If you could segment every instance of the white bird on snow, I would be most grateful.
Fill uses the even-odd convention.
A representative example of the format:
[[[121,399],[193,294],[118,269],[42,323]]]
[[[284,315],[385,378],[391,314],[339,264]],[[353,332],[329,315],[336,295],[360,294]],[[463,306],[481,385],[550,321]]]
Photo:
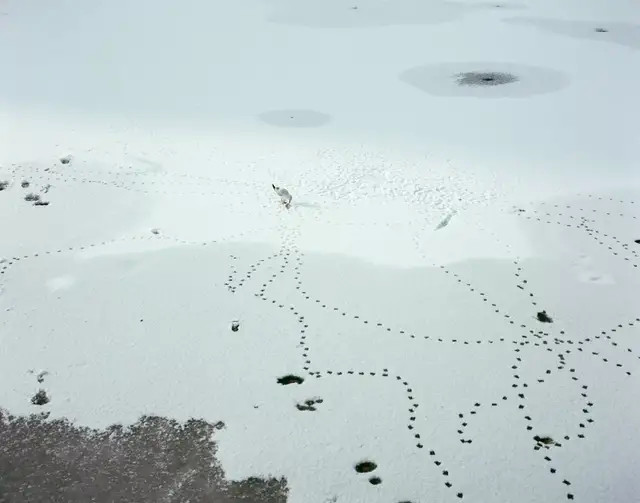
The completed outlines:
[[[287,189],[272,184],[273,189],[280,198],[281,201],[283,205],[287,208],[289,208],[291,204],[292,198],[291,194],[289,193]]]

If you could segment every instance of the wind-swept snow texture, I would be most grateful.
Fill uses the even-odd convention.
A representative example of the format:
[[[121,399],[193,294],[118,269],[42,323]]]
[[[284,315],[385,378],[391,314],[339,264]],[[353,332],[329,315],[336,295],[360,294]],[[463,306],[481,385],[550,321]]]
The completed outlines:
[[[481,1],[351,0],[150,1],[13,0],[0,2],[0,218],[0,408],[20,417],[34,412],[100,434],[113,424],[137,424],[141,416],[226,425],[214,435],[222,471],[233,480],[285,480],[291,503],[558,502],[629,503],[640,496],[639,380],[640,368],[640,186],[637,90],[640,86],[640,6],[625,0],[489,2]],[[286,187],[294,199],[286,209],[270,185]],[[17,502],[21,496],[5,489],[0,501]],[[175,481],[186,475],[175,465]]]

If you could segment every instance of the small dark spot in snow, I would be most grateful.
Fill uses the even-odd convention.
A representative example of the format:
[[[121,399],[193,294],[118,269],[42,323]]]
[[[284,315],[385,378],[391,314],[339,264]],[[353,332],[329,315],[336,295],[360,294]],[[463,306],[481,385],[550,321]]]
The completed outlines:
[[[640,239],[636,239],[634,242],[637,244],[640,244]]]
[[[49,204],[49,202],[47,201],[43,201],[39,200],[34,202],[34,206],[48,206]]]
[[[600,27],[598,27],[594,29],[595,32],[600,33],[605,33],[609,31],[608,29]]]
[[[237,332],[239,329],[240,325],[239,321],[232,321],[231,325],[231,329],[233,332]]]
[[[545,310],[542,311],[537,313],[537,320],[544,323],[552,323],[553,321],[551,317],[549,317]]]
[[[71,157],[69,154],[68,156],[62,157],[60,160],[61,163],[64,164],[69,164],[71,161]]]
[[[8,181],[0,181],[0,191],[2,191],[6,189],[8,187],[9,183]]]
[[[31,399],[31,403],[35,405],[41,406],[47,404],[50,400],[45,390],[44,389],[40,389]]]
[[[371,477],[369,480],[370,484],[374,485],[378,485],[382,483],[382,479],[379,477]]]
[[[40,196],[38,194],[30,193],[24,197],[25,202],[26,201],[31,202],[39,201],[40,200]]]
[[[359,473],[368,473],[374,471],[377,467],[376,463],[367,460],[365,461],[359,462],[359,463],[355,465],[355,471]]]
[[[24,180],[24,181],[21,182],[21,187],[24,188],[28,188],[30,185],[29,181]]]
[[[40,383],[44,382],[44,377],[49,374],[48,373],[47,371],[41,371],[37,376],[37,382]]]
[[[155,235],[158,235],[160,233],[159,229],[155,228],[153,228],[152,230],[151,228],[151,233]]]
[[[279,378],[277,380],[278,383],[283,385],[296,384],[302,384],[304,381],[304,379],[298,376],[292,375],[289,374]]]

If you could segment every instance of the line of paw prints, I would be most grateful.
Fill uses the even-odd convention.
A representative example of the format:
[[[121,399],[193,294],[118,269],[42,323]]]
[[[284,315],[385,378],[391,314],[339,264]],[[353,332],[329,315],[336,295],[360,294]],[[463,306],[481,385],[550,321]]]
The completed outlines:
[[[617,198],[609,197],[604,197],[592,194],[587,194],[586,197],[599,200],[607,200],[610,202],[616,202],[622,204],[634,205],[637,203],[633,200],[622,200]],[[615,212],[613,214],[623,217],[629,217],[633,219],[637,219],[636,215],[629,215],[621,213]],[[607,215],[611,215],[611,212],[608,212]]]
[[[550,437],[536,435],[532,438],[536,443],[534,450],[544,453],[543,460],[547,463],[550,474],[560,478],[559,470],[553,465],[553,460],[548,451],[552,448],[562,448],[563,443]],[[585,401],[585,405],[581,412],[587,416],[590,414],[593,403],[589,401],[587,393],[588,385],[580,385],[581,395]],[[587,417],[578,423],[579,433],[575,434],[577,438],[584,439],[585,435],[582,429],[587,427],[587,425],[595,422],[591,417]],[[561,483],[568,487],[573,484],[567,479],[563,478]],[[566,494],[567,499],[571,500],[575,499],[574,493],[568,492]],[[571,440],[571,436],[567,434],[563,436],[563,442],[567,442]],[[572,379],[578,382],[578,378],[574,375]],[[525,416],[525,418],[530,418],[530,416]]]
[[[616,237],[603,232],[603,233],[591,226],[585,223],[583,227],[586,233],[599,244],[606,247],[615,256],[620,256],[625,261],[630,262],[634,268],[638,268],[638,264],[640,256],[638,254],[635,250],[631,250],[628,246],[625,247],[623,243]],[[614,247],[604,241],[608,239],[612,240],[619,247],[618,251],[614,250]],[[624,250],[625,255],[623,255],[621,250]]]
[[[525,431],[534,439],[533,451],[545,451],[544,461],[550,465],[549,469],[551,474],[557,474],[558,470],[552,466],[552,458],[545,452],[552,447],[563,447],[560,442],[549,437],[542,437],[538,435],[532,435],[535,429],[534,420],[527,408],[526,397],[526,391],[530,385],[523,381],[520,374],[520,366],[523,358],[518,354],[511,368],[513,375],[512,392],[515,396],[515,402],[519,411],[523,413],[523,417],[525,421]],[[470,418],[476,417],[483,406],[480,402],[475,402],[469,411],[458,413],[459,424],[457,432],[463,445],[472,443],[472,439],[465,437],[466,429],[469,425]],[[585,403],[582,413],[589,415],[594,404],[590,402],[586,391],[589,386],[581,385],[580,390]],[[543,375],[547,376],[562,371],[565,367],[564,355],[559,354],[559,363],[557,370],[547,369]],[[578,424],[579,432],[575,437],[580,438],[586,438],[582,430],[595,421],[589,417]],[[491,408],[497,407],[502,403],[510,402],[509,394],[505,394],[498,400],[489,403]],[[580,381],[574,373],[576,369],[570,369],[573,381]],[[545,383],[544,377],[537,378],[537,383]],[[574,499],[573,493],[567,493],[567,499]],[[565,478],[562,483],[568,486],[572,484]],[[564,435],[563,440],[568,441],[572,438],[568,435]],[[515,352],[519,354],[519,348],[516,348]]]
[[[447,343],[467,345],[474,344],[488,344],[501,343],[505,342],[505,338],[499,338],[487,340],[478,339],[474,340],[469,340],[457,338],[451,339],[444,339],[440,337],[433,337],[429,335],[417,335],[410,331],[389,326],[381,321],[371,322],[363,316],[346,312],[339,307],[326,304],[323,300],[313,296],[303,287],[300,274],[300,268],[301,262],[299,262],[295,268],[296,274],[294,277],[296,282],[296,288],[305,300],[315,304],[319,307],[333,312],[338,315],[360,321],[362,324],[387,333],[419,340],[428,340],[441,343]]]
[[[594,215],[603,214],[607,216],[618,216],[624,218],[630,218],[636,220],[637,216],[631,214],[618,212],[619,211],[603,211],[602,209],[592,208],[590,210],[580,207],[575,207],[571,205],[552,204],[545,202],[540,202],[538,210],[533,210],[533,211],[548,217],[558,216],[567,217],[571,220],[577,220],[595,223],[596,221],[587,217],[587,215]],[[563,213],[562,209],[574,210],[579,212],[583,215],[577,217],[573,215]],[[554,215],[548,212],[543,212],[546,207],[551,207],[555,209]],[[598,200],[604,200],[615,201],[615,198],[607,198],[597,197]],[[633,201],[628,201],[618,200],[619,203],[634,204]],[[593,197],[589,195],[588,197]]]
[[[527,285],[528,281],[523,276],[523,268],[520,262],[520,257],[515,256],[512,262],[515,267],[516,288],[517,288],[528,294],[533,305],[536,306],[537,302],[535,301],[534,294],[529,291]],[[512,247],[510,243],[504,241],[490,228],[485,227],[482,223],[479,223],[479,228],[486,233],[492,236],[493,240],[501,244],[509,255],[513,256],[515,255]]]
[[[526,391],[529,387],[528,383],[522,380],[520,373],[520,365],[523,359],[517,354],[515,362],[512,366],[513,375],[512,373],[513,380],[512,387],[517,395],[516,401],[518,410],[522,412],[525,423],[525,429],[529,435],[535,430],[535,422],[530,412],[528,411],[526,401]],[[532,437],[536,443],[533,448],[537,451],[550,448],[551,446],[558,447],[563,446],[558,442],[553,440],[548,437],[543,437],[536,435]],[[549,469],[551,474],[557,474],[557,468],[551,466],[552,462],[552,458],[548,454],[543,457],[545,462],[549,464]],[[558,371],[563,370],[565,364],[563,355],[557,368]],[[567,499],[574,499],[573,493],[566,493]],[[570,486],[571,482],[567,479],[563,479],[563,484]],[[554,371],[547,369],[544,375],[549,375]],[[538,378],[537,383],[544,383],[544,378]],[[587,386],[583,386],[584,390],[583,397],[586,397],[586,392]],[[513,350],[518,354],[520,351],[520,347]],[[563,439],[567,440],[570,438],[566,435]],[[584,436],[581,433],[577,436]],[[551,441],[544,441],[548,438]]]
[[[459,285],[467,289],[482,300],[487,306],[493,310],[494,314],[501,316],[508,321],[509,325],[515,326],[516,322],[512,319],[511,315],[500,309],[496,303],[490,301],[486,294],[478,289],[469,282],[465,281],[460,275],[442,264],[431,262],[432,267],[436,268],[444,273],[446,277],[453,279]],[[428,261],[428,259],[421,250],[419,243],[416,237],[414,235],[414,243],[418,252],[424,259]],[[524,324],[520,324],[519,328],[529,328]],[[498,342],[504,342],[505,338],[499,338]],[[487,343],[493,343],[493,340],[488,340]]]
[[[450,478],[450,472],[443,463],[435,450],[426,448],[423,442],[423,438],[416,428],[415,424],[417,417],[417,412],[419,405],[414,396],[414,391],[409,382],[399,375],[393,376],[386,368],[379,372],[374,371],[354,370],[340,371],[330,370],[310,372],[311,375],[318,379],[330,377],[345,377],[349,376],[360,377],[393,378],[403,387],[408,403],[408,422],[407,427],[411,434],[415,442],[415,447],[420,450],[428,450],[430,459],[437,468],[440,474],[444,479],[445,486],[455,490]],[[456,496],[461,499],[465,495],[461,492],[457,492]]]
[[[222,182],[216,186],[219,190],[204,190],[200,189],[188,190],[176,190],[175,184],[169,186],[170,188],[166,190],[154,189],[148,190],[142,187],[131,186],[136,184],[136,182],[123,183],[124,182],[84,178],[50,171],[38,177],[40,182],[46,182],[50,185],[58,182],[62,184],[72,182],[86,184],[101,185],[107,187],[111,187],[135,193],[144,194],[156,194],[172,196],[214,196],[219,197],[227,195],[231,189],[227,186],[221,186]],[[259,197],[259,193],[252,189],[251,194],[252,198]],[[239,198],[237,197],[233,200],[241,203],[247,198]],[[240,187],[234,187],[233,190],[237,192]],[[146,185],[143,181],[137,185]],[[34,175],[31,175],[32,180]]]
[[[544,213],[534,209],[532,209],[526,212],[518,212],[517,214],[522,218],[532,221],[537,221],[537,222],[564,226],[568,228],[576,228],[578,229],[582,227],[584,222],[583,219],[575,219],[575,217],[570,215],[570,218],[576,222],[572,223],[553,218],[556,217],[550,213]],[[561,213],[555,216],[563,216]]]
[[[604,233],[600,236],[599,232],[588,225],[589,220],[585,218],[581,218],[581,224],[576,226],[584,230],[601,245],[606,246],[608,245],[601,239],[610,237],[612,239],[621,247],[632,254],[635,258],[639,257],[635,250],[630,250],[628,244],[622,242],[614,236],[609,236]],[[601,356],[601,352],[597,351],[591,351],[590,353],[595,356],[599,356],[604,363],[610,363],[610,359],[605,356]],[[600,339],[600,335],[593,338],[587,338],[577,342],[580,344],[591,341],[594,339]],[[608,248],[616,257],[619,253],[614,251],[612,246],[608,246]],[[622,368],[623,364],[619,362],[615,363],[617,368]],[[612,346],[618,346],[617,342],[612,342]],[[627,352],[633,352],[632,348],[627,348]],[[630,257],[625,257],[625,261],[630,261]],[[627,375],[631,375],[631,371],[625,371]],[[602,335],[606,336],[606,332],[603,330]],[[619,212],[618,216],[626,216]],[[583,348],[578,348],[578,351],[583,351]],[[559,205],[554,205],[555,209],[559,207]],[[606,215],[611,215],[611,213],[607,211]],[[628,324],[633,326],[633,321]],[[618,325],[618,328],[622,328],[622,325]],[[602,196],[597,199],[603,200]],[[615,199],[611,198],[608,200],[612,201]],[[625,201],[620,200],[619,202],[624,203]],[[572,208],[569,206],[564,206],[567,208]],[[551,216],[548,212],[546,216]],[[611,335],[606,337],[611,339]],[[633,216],[631,217],[635,219],[637,217]],[[637,264],[632,264],[636,267],[637,267]],[[563,216],[560,212],[558,215]],[[611,330],[615,332],[615,328]],[[640,319],[635,320],[640,322]],[[594,209],[593,212],[598,211]]]
[[[537,307],[538,303],[536,298],[533,292],[529,289],[528,284],[528,280],[522,276],[524,275],[523,267],[521,263],[520,258],[516,258],[513,262],[516,268],[516,272],[514,274],[516,278],[516,287],[523,292],[527,294],[532,305],[532,306]]]
[[[320,371],[311,370],[310,346],[307,337],[307,331],[309,327],[304,316],[296,310],[294,306],[288,306],[300,325],[300,334],[299,345],[303,362],[303,368],[307,374],[316,378],[339,376],[382,377],[386,378],[390,377],[389,370],[385,368],[381,372],[357,370],[336,371],[332,370]],[[408,409],[409,417],[407,426],[416,442],[416,449],[423,449],[422,436],[415,428],[416,414],[419,404],[415,399],[413,390],[409,383],[399,374],[394,377],[404,388],[409,405]],[[294,247],[293,268],[294,279],[298,290],[302,290],[301,273],[301,268],[303,264],[303,255],[298,249]],[[450,488],[454,487],[449,478],[449,472],[438,458],[434,450],[430,450],[429,454],[445,479],[445,485]],[[266,300],[265,292],[261,290],[260,296]],[[457,498],[463,498],[463,493],[458,491]],[[262,289],[266,290],[268,285],[264,284]],[[275,304],[275,300],[271,298],[271,302]],[[284,308],[284,305],[279,304],[279,307]]]
[[[236,293],[236,287],[234,284],[237,273],[237,269],[235,265],[235,261],[236,261],[238,257],[231,254],[229,257],[231,261],[230,269],[230,273],[227,280],[224,284],[231,293]]]
[[[517,395],[518,410],[524,411],[525,429],[529,432],[534,430],[532,415],[526,410],[526,389],[529,388],[529,384],[522,380],[521,373],[522,358],[520,355],[521,351],[521,347],[517,347],[513,349],[516,354],[515,361],[511,366],[513,382],[511,386],[513,390]],[[555,352],[558,359],[558,363],[556,369],[547,368],[542,376],[537,378],[537,383],[541,384],[545,382],[545,376],[549,376],[555,373],[562,372],[566,367],[565,354],[562,352]],[[575,376],[575,369],[568,369],[572,376],[573,381],[578,380]],[[553,348],[547,346],[546,351],[553,352]],[[582,392],[582,396],[586,398],[586,392]],[[570,353],[570,350],[565,350],[566,355]],[[586,386],[583,387],[586,391]]]
[[[592,408],[595,406],[593,402],[589,397],[588,392],[588,385],[582,383],[582,381],[574,368],[568,368],[572,379],[579,387],[579,391],[584,403],[584,405],[581,411],[584,416],[583,420],[579,421],[578,426],[579,433],[575,434],[578,439],[584,439],[585,435],[584,431],[592,424],[595,422],[591,415]],[[569,441],[571,439],[566,435],[565,440]]]
[[[525,275],[524,269],[521,260],[520,256],[515,256],[512,261],[516,271],[514,272],[516,288],[527,295],[533,307],[538,307],[539,301],[528,285],[528,280],[524,277]],[[478,227],[488,234],[492,236],[495,242],[501,243],[509,255],[514,255],[513,249],[509,243],[502,240],[500,236],[495,233],[491,228],[486,228],[482,222],[478,222]],[[542,322],[544,321],[548,322],[552,320],[546,315],[546,310],[538,313],[537,319]],[[522,323],[519,328],[527,328]],[[559,332],[564,335],[564,330]],[[466,282],[467,287],[471,285]],[[518,210],[522,212],[526,210]]]
[[[571,375],[571,380],[580,385],[580,394],[584,401],[584,405],[581,412],[587,415],[591,413],[591,408],[595,405],[590,400],[587,393],[588,386],[580,383],[580,379],[574,367],[566,368],[571,350],[572,349],[565,349],[554,354],[558,357],[557,372],[567,372]],[[584,435],[581,430],[587,427],[587,425],[594,422],[592,418],[588,417],[587,419],[580,421],[578,425],[580,433],[576,434],[578,438],[583,439]],[[547,369],[545,374],[550,374],[551,370]],[[564,440],[570,440],[566,436]]]
[[[238,275],[238,271],[235,262],[237,261],[238,257],[234,255],[230,255],[231,263],[229,276],[224,284],[231,293],[235,293],[239,288],[243,287],[245,283],[251,280],[253,276],[266,262],[270,262],[278,257],[283,255],[284,252],[281,248],[281,250],[257,261],[249,266],[244,273],[236,283],[236,279]]]
[[[577,218],[572,215],[565,215],[578,223],[571,223],[550,220],[556,217],[566,217],[561,211],[554,214],[547,212],[543,213],[532,209],[531,213],[539,216],[524,215],[524,218],[531,220],[536,220],[540,222],[553,223],[581,229],[585,231],[591,237],[602,246],[606,246],[611,253],[615,256],[620,256],[626,261],[631,262],[634,268],[637,268],[640,261],[640,254],[628,243],[624,242],[617,237],[606,233],[602,233],[594,227],[596,223],[595,219],[590,219],[584,216]],[[608,239],[612,240],[614,244],[618,246],[619,250],[615,251],[613,246],[604,241]],[[638,219],[633,215],[627,215],[620,213],[616,215],[629,218]],[[577,208],[581,213],[586,211],[582,208]],[[603,212],[608,216],[613,214],[610,212]],[[600,210],[593,209],[592,212],[596,213]],[[553,205],[556,209],[560,205]],[[570,205],[565,208],[572,209]]]
[[[302,369],[309,374],[311,364],[309,344],[307,340],[307,333],[309,326],[303,314],[292,304],[286,305],[276,299],[269,296],[268,291],[269,286],[274,283],[276,279],[290,268],[290,261],[297,263],[301,260],[300,255],[296,248],[287,248],[283,247],[275,256],[282,256],[282,260],[279,270],[263,283],[261,285],[259,290],[254,295],[265,302],[270,303],[276,307],[289,310],[296,319],[299,326],[299,337],[297,345],[300,351],[303,362]],[[274,256],[270,256],[262,261],[271,259]]]
[[[500,403],[505,403],[509,401],[509,394],[518,394],[519,398],[524,399],[524,395],[516,388],[522,387],[527,389],[528,383],[520,383],[520,374],[517,372],[522,361],[520,354],[520,346],[528,343],[523,340],[514,351],[516,354],[515,360],[510,367],[513,374],[513,382],[511,385],[511,391],[501,396],[501,398],[490,403],[490,407],[498,407]],[[457,413],[460,420],[457,432],[460,436],[460,442],[463,444],[471,444],[472,440],[463,436],[469,424],[469,416],[476,416],[482,405],[480,402],[475,402],[473,406],[469,411]],[[524,404],[519,404],[518,409],[524,409]],[[543,379],[538,379],[539,384],[545,381]]]
[[[19,262],[46,256],[88,250],[99,247],[115,244],[121,242],[150,241],[170,241],[180,245],[196,246],[208,246],[219,242],[218,240],[200,241],[191,241],[168,235],[155,230],[149,234],[129,236],[105,240],[78,246],[64,247],[55,248],[50,250],[21,255],[15,255],[10,258],[0,259],[0,274],[5,274],[9,267]],[[244,232],[228,238],[229,239],[243,235]]]
[[[454,279],[460,285],[467,288],[471,292],[475,293],[477,295],[492,309],[494,313],[503,317],[511,326],[516,324],[509,313],[507,313],[502,311],[497,304],[490,302],[485,293],[477,290],[470,282],[466,282],[460,275],[443,265],[437,266],[433,264],[441,270],[448,276]],[[526,324],[520,324],[520,328],[527,328]]]
[[[578,347],[578,351],[587,353],[599,358],[605,363],[610,364],[614,364],[616,368],[623,369],[626,375],[631,376],[632,374],[630,370],[626,369],[620,361],[613,361],[600,351],[589,350],[588,346],[593,344],[597,341],[607,341],[610,345],[618,350],[629,354],[638,360],[640,360],[640,355],[630,347],[624,347],[614,338],[616,332],[626,327],[622,324],[618,324],[617,326],[606,330],[602,330],[599,334],[592,337],[588,337],[576,343],[581,346]],[[640,318],[636,318],[635,321],[628,322],[627,325],[633,327],[636,323],[640,323]]]
[[[106,180],[82,178],[73,176],[55,176],[55,173],[50,179],[60,182],[73,182],[85,184],[94,184],[113,187],[132,192],[146,194],[151,194],[193,196],[197,195],[208,196],[223,196],[229,192],[221,187],[217,190],[204,190],[200,189],[188,190],[181,189],[179,192],[175,190],[174,184],[165,190],[152,188],[150,189],[144,188],[148,185],[157,185],[157,184],[141,182],[130,182],[126,183],[117,181],[110,181]]]
[[[71,157],[65,157],[60,160],[60,164],[66,166],[66,171],[61,171],[57,170],[58,164],[42,169],[38,167],[19,165],[14,165],[11,172],[15,175],[18,171],[36,173],[44,173],[61,177],[65,177],[87,183],[101,181],[100,177],[111,176],[115,178],[122,177],[128,179],[128,183],[142,185],[156,185],[167,184],[171,185],[175,184],[175,180],[170,180],[173,178],[187,180],[192,183],[205,183],[215,187],[221,184],[234,185],[241,187],[250,187],[255,189],[260,188],[260,184],[243,180],[236,180],[225,178],[219,178],[181,173],[179,174],[166,171],[138,171],[106,170],[94,169],[83,166],[81,173],[72,171],[69,166],[74,164]],[[88,174],[99,178],[96,180],[91,180],[85,177],[84,179],[78,179],[78,174]],[[168,179],[165,181],[149,180],[149,178],[163,178]],[[143,181],[130,180],[134,178],[147,179]]]
[[[554,344],[561,345],[565,345],[564,349],[557,350],[555,354],[558,359],[557,366],[555,372],[565,371],[567,363],[567,355],[571,354],[573,351],[565,346],[569,345],[573,345],[573,341],[554,338]],[[585,400],[585,408],[581,409],[583,413],[588,414],[593,403],[589,401],[586,392],[587,386],[582,386],[581,395]],[[577,376],[575,368],[571,367],[567,370],[571,375],[571,379],[576,382],[580,380]],[[551,375],[554,371],[551,369],[545,369],[545,376]],[[587,426],[581,421],[578,428],[584,428]],[[584,438],[584,433],[580,433],[576,436],[579,438]],[[540,383],[544,382],[544,378],[539,378],[536,380]],[[547,351],[552,352],[554,351],[552,347],[547,347]],[[593,423],[592,419],[588,418],[585,423]],[[580,352],[583,348],[577,348]],[[519,357],[517,361],[521,361]]]
[[[70,247],[62,247],[51,250],[47,250],[42,252],[36,252],[19,256],[15,254],[13,257],[1,260],[0,274],[5,274],[9,267],[17,263],[49,255],[61,254],[68,252],[88,250],[97,247],[104,246],[121,242],[139,239],[150,240],[156,239],[156,236],[133,236],[131,237],[124,237],[96,242],[80,246]]]

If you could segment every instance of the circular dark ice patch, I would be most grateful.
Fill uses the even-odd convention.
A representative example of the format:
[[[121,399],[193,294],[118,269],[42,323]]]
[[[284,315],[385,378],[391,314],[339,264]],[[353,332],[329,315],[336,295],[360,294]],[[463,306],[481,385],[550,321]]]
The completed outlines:
[[[457,85],[462,86],[493,86],[504,85],[516,82],[519,80],[517,76],[509,73],[497,72],[477,72],[474,71],[461,73],[455,75]]]
[[[258,116],[260,120],[270,125],[278,127],[297,128],[310,128],[322,126],[330,122],[331,116],[317,111],[300,109],[301,110],[275,110],[263,113]]]
[[[507,98],[526,98],[536,95],[558,91],[568,85],[570,79],[563,73],[547,68],[497,61],[443,63],[417,66],[406,70],[399,75],[400,80],[425,93],[436,96],[453,97],[469,97],[486,99]]]
[[[377,467],[377,466],[374,462],[370,461],[363,461],[356,464],[355,468],[356,472],[361,473],[366,473],[374,471]]]

